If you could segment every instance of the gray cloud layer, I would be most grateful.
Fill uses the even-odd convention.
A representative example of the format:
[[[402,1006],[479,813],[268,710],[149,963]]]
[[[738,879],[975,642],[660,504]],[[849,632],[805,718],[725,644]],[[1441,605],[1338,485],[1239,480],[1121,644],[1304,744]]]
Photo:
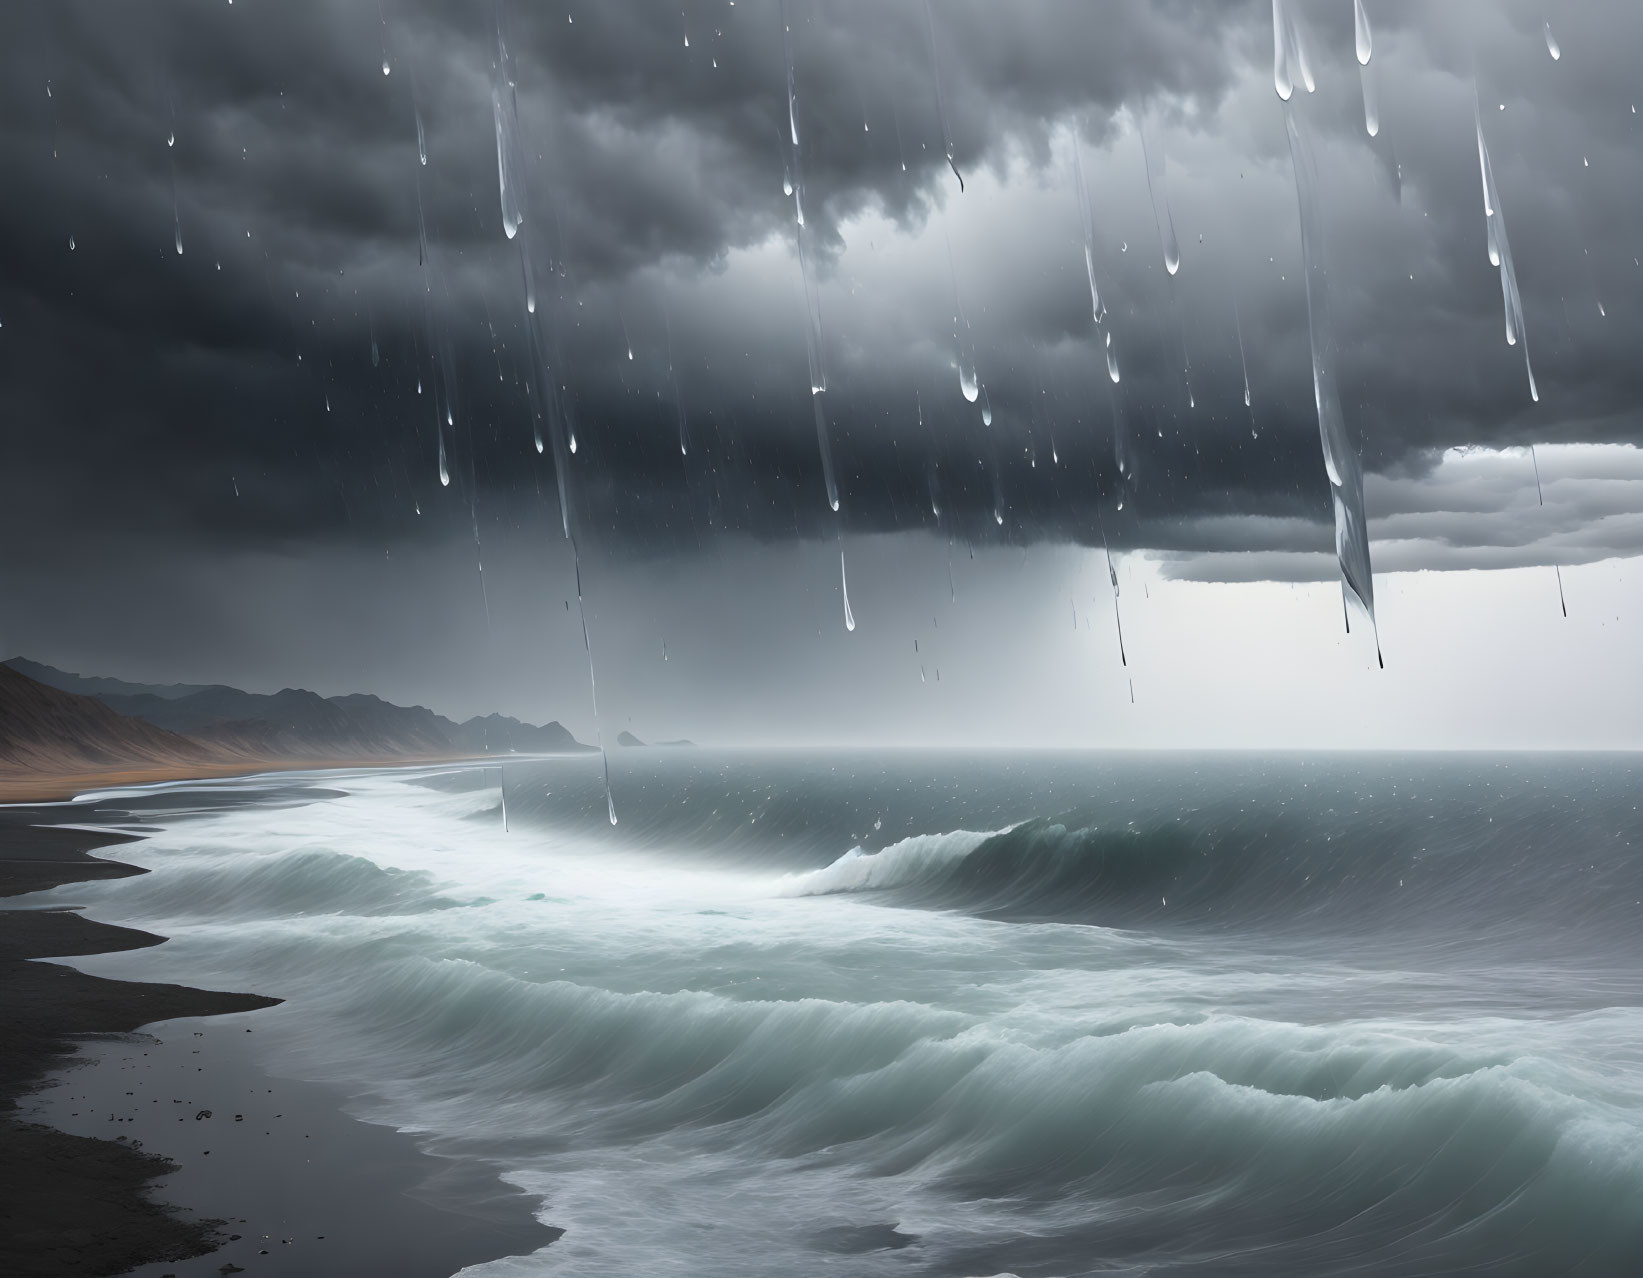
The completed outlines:
[[[444,0],[205,2],[163,7],[20,0],[0,11],[0,158],[10,194],[0,206],[1,527],[39,551],[9,574],[62,573],[120,542],[291,554],[539,534],[554,497],[552,457],[533,448],[520,254],[500,228],[491,97],[498,11]],[[844,528],[853,532],[922,528],[973,539],[1096,541],[1169,551],[1191,576],[1294,576],[1280,556],[1328,548],[1327,500],[1313,413],[1293,183],[1271,76],[1270,7],[1262,3],[935,3],[934,44],[917,0],[789,3],[807,207],[817,238]],[[1564,525],[1468,521],[1463,502],[1428,511],[1413,532],[1400,505],[1451,446],[1640,442],[1640,129],[1632,98],[1643,13],[1627,3],[1452,5],[1370,0],[1383,130],[1364,135],[1348,2],[1301,7],[1320,88],[1295,100],[1319,153],[1347,414],[1369,470],[1371,535],[1408,546],[1490,545],[1502,564],[1637,550],[1636,530],[1571,507]],[[661,7],[626,0],[503,6],[523,128],[528,242],[550,361],[579,440],[572,478],[587,536],[623,554],[692,550],[729,531],[767,540],[831,535],[811,422],[791,203],[782,193],[787,111],[780,8],[763,0]],[[1079,137],[1138,473],[1121,512],[1113,508],[1112,400],[1089,303],[1069,156]],[[1472,118],[1474,82],[1512,235],[1542,402],[1529,402],[1519,353],[1503,343],[1499,279],[1487,260]],[[1164,274],[1137,131],[1161,154],[1184,266]],[[984,428],[952,370],[955,284],[996,420]],[[437,394],[450,385],[452,486],[437,482]],[[967,190],[961,195],[944,159],[934,67]],[[1236,305],[1259,437],[1243,407]],[[1554,63],[1541,36],[1550,17],[1563,53]],[[418,265],[419,204],[431,250]],[[691,451],[676,447],[682,405]]]

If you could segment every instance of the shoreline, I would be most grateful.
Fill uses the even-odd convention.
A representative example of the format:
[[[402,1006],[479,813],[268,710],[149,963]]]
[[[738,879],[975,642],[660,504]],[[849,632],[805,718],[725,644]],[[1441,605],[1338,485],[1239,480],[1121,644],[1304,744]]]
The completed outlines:
[[[86,792],[165,783],[210,780],[294,771],[411,767],[463,763],[496,767],[511,760],[547,757],[528,754],[460,755],[403,755],[325,759],[244,759],[212,763],[129,765],[72,773],[29,773],[14,771],[0,773],[0,808],[59,804]],[[581,752],[567,752],[565,757],[579,757]]]
[[[341,1275],[378,1272],[442,1278],[467,1265],[539,1249],[560,1233],[535,1221],[536,1200],[504,1184],[489,1168],[426,1154],[406,1133],[362,1122],[345,1112],[344,1098],[315,1085],[271,1079],[252,1052],[256,1014],[281,1004],[278,998],[104,978],[47,960],[149,947],[167,938],[87,919],[75,908],[34,908],[0,900],[0,1254],[0,1271],[15,1278],[140,1273],[212,1276],[222,1273]],[[141,836],[67,828],[61,821],[96,821],[97,809],[11,807],[0,811],[0,899],[70,883],[141,875],[146,870],[90,854]],[[177,1108],[194,1094],[222,1094],[251,1119],[255,1091],[301,1112],[305,1129],[296,1145],[273,1138],[280,1125],[267,1122],[252,1141],[245,1123],[199,1121],[172,1131]],[[329,1207],[345,1216],[310,1230]],[[296,1234],[328,1239],[292,1250]]]

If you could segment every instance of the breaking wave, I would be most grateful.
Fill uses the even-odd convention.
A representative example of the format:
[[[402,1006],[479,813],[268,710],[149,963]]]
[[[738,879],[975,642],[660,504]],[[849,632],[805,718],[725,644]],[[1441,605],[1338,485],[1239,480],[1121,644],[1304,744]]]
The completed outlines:
[[[1514,928],[1555,926],[1614,927],[1632,934],[1643,889],[1643,858],[1625,857],[1599,863],[1527,855],[1490,843],[1415,848],[1372,832],[1334,838],[1281,818],[1234,827],[1178,822],[1142,829],[1085,824],[1071,817],[1035,818],[989,834],[966,831],[909,837],[875,852],[856,846],[826,867],[782,879],[777,891],[796,896],[876,892],[895,905],[954,909],[1000,919],[1077,921],[1122,926],[1169,923],[1237,927],[1252,924],[1295,927],[1323,924],[1361,929],[1448,924],[1460,916],[1486,915]]]

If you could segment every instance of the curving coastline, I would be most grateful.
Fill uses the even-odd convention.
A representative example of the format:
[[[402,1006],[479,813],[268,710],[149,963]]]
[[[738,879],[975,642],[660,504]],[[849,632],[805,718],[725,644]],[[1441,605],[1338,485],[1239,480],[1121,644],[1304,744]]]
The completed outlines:
[[[31,909],[0,905],[0,1272],[12,1278],[57,1278],[149,1272],[149,1265],[183,1276],[238,1271],[223,1264],[231,1256],[264,1272],[343,1273],[360,1273],[362,1255],[396,1275],[446,1275],[466,1265],[543,1246],[558,1233],[534,1220],[535,1201],[490,1180],[485,1214],[462,1213],[411,1198],[422,1186],[453,1174],[448,1162],[422,1153],[409,1136],[352,1119],[323,1088],[280,1084],[300,1095],[306,1124],[316,1129],[327,1152],[327,1168],[274,1148],[236,1156],[221,1144],[208,1165],[214,1178],[275,1186],[304,1177],[308,1193],[346,1201],[358,1224],[356,1237],[332,1230],[333,1245],[300,1257],[272,1255],[254,1244],[259,1195],[248,1190],[239,1216],[212,1219],[164,1201],[174,1195],[190,1202],[191,1168],[143,1149],[135,1135],[104,1139],[30,1121],[55,1088],[76,1087],[113,1122],[121,1105],[134,1110],[147,1098],[140,1079],[119,1075],[117,1056],[163,1059],[162,1040],[134,1032],[158,1022],[257,1011],[282,1002],[274,997],[96,977],[62,964],[32,961],[114,952],[161,944],[166,937],[89,920],[74,909]],[[96,820],[93,810],[45,807],[0,809],[0,897],[14,897],[67,883],[145,874],[141,868],[91,855],[137,836],[69,828],[60,822]],[[244,1092],[246,1083],[275,1085],[242,1051],[208,1058],[211,1084]],[[176,1090],[170,1081],[150,1077],[147,1087]]]

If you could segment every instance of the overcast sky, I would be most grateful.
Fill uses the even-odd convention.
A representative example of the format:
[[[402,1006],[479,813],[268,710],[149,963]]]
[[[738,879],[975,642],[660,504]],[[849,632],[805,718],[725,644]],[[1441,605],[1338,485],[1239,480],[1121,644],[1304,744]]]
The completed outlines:
[[[817,0],[760,0],[660,6],[635,0],[194,0],[120,5],[18,0],[0,9],[0,432],[0,649],[94,674],[371,692],[460,716],[498,709],[593,734],[570,548],[562,534],[552,430],[577,439],[564,470],[607,726],[708,741],[1643,746],[1643,684],[1634,655],[1643,594],[1643,360],[1643,163],[1643,10],[1630,3],[1366,3],[1374,55],[1360,76],[1350,0],[1293,4],[1316,87],[1288,104],[1319,165],[1323,251],[1347,427],[1363,458],[1385,672],[1362,623],[1345,635],[1312,382],[1295,181],[1274,76],[1271,3],[1010,3]],[[1510,234],[1539,403],[1505,331],[1501,279],[1487,252],[1474,97]],[[829,509],[812,413],[806,299],[787,178],[800,179],[840,510]],[[524,222],[510,240],[498,183],[498,101]],[[1093,319],[1074,156],[1088,191],[1091,261],[1107,314]],[[1121,662],[1101,536],[1116,554],[1128,664]],[[1181,267],[1166,271],[1160,222],[1175,226]],[[1379,95],[1379,135],[1365,130],[1364,77]],[[970,351],[983,391],[970,403],[959,384]],[[857,630],[843,627],[842,550]],[[1134,466],[1113,463],[1120,428]]]

